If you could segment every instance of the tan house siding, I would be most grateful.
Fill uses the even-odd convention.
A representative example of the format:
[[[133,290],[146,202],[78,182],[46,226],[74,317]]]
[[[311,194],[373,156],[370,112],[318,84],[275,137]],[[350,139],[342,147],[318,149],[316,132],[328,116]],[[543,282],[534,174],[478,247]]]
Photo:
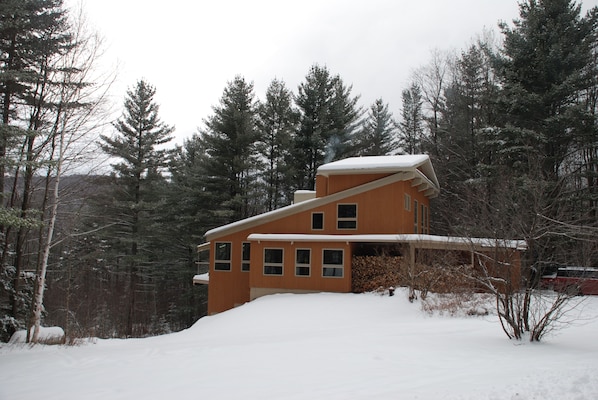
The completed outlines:
[[[417,233],[429,233],[429,218],[415,220],[415,203],[419,217],[422,209],[429,210],[429,199],[438,195],[439,186],[428,155],[392,156],[353,158],[320,166],[316,179],[315,198],[309,199],[311,194],[296,204],[210,230],[205,235],[210,245],[210,256],[208,302],[208,314],[214,314],[244,303],[264,293],[281,292],[304,292],[317,291],[350,292],[352,283],[351,270],[352,249],[354,245],[350,240],[337,240],[342,236],[394,234],[412,234],[417,225]],[[325,239],[304,240],[299,243],[288,240],[250,240],[250,271],[242,271],[242,246],[251,234],[271,234],[334,235],[335,240]],[[216,270],[215,245],[223,242],[231,244],[231,270]],[[310,272],[308,276],[297,274],[295,270],[295,256],[298,248],[310,251]],[[270,249],[268,256],[277,259],[269,264],[269,272],[277,275],[264,275],[264,249]],[[312,228],[312,218],[314,214],[322,214],[322,227]],[[324,251],[333,265],[326,267],[326,274],[331,276],[324,276]],[[274,249],[283,249],[282,275],[278,275],[280,251]],[[338,265],[339,248],[343,251],[342,277]]]
[[[357,175],[332,175],[327,178],[328,181],[327,188],[325,195],[328,195],[336,193],[370,182],[392,175],[393,174],[359,174]],[[324,178],[321,174],[316,179]]]
[[[429,199],[408,181],[400,181],[348,197],[256,226],[223,236],[211,239],[211,251],[214,255],[214,242],[232,242],[232,260],[231,271],[218,271],[214,269],[214,259],[210,262],[210,285],[208,291],[208,313],[211,314],[223,311],[251,300],[251,288],[271,288],[343,292],[349,292],[351,288],[350,245],[318,243],[301,243],[301,246],[311,249],[312,269],[310,277],[296,276],[294,270],[295,246],[292,244],[251,242],[251,251],[250,272],[242,272],[241,267],[241,254],[242,244],[251,233],[274,233],[279,234],[292,233],[345,234],[388,234],[413,232],[413,210],[409,211],[404,209],[404,197],[406,192],[414,200],[429,207]],[[322,252],[324,248],[342,248],[344,252],[344,274],[342,278],[322,276]],[[265,247],[284,248],[284,276],[264,276],[263,271],[263,251]],[[337,210],[338,204],[355,204],[357,208],[357,229],[337,229]],[[312,217],[313,212],[321,212],[324,216],[324,228],[316,232],[311,229]],[[370,174],[370,178],[379,178]]]

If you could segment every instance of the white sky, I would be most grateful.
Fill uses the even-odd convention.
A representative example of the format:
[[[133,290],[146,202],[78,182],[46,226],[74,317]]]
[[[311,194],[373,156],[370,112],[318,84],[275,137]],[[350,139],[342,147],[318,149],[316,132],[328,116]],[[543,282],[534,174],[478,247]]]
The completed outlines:
[[[339,74],[345,83],[353,86],[352,94],[361,96],[360,104],[365,108],[381,97],[388,104],[395,117],[399,116],[402,90],[409,86],[412,71],[430,61],[432,50],[461,50],[486,28],[496,30],[498,21],[512,22],[518,15],[517,0],[426,0],[408,1],[386,0],[306,0],[299,1],[263,0],[169,0],[81,0],[89,22],[105,37],[107,48],[103,61],[107,67],[118,65],[118,79],[113,89],[115,118],[120,116],[126,89],[143,78],[156,87],[161,120],[176,127],[176,141],[180,143],[203,125],[203,120],[212,114],[212,107],[217,105],[227,83],[239,75],[254,83],[256,96],[263,99],[267,87],[273,78],[281,78],[294,93],[313,64],[326,65],[333,74]],[[598,4],[598,0],[585,0],[583,10]],[[66,4],[79,4],[79,0],[66,0]]]

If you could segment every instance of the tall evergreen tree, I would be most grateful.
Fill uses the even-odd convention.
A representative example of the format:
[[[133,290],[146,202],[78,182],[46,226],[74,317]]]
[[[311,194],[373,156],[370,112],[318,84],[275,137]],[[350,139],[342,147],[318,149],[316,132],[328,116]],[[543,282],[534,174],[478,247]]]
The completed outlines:
[[[393,119],[392,113],[389,111],[388,104],[385,104],[380,97],[370,107],[366,118],[363,122],[362,127],[354,142],[355,154],[359,156],[377,156],[390,154],[397,149],[397,140],[396,123]]]
[[[24,292],[29,289],[21,288],[22,272],[26,269],[36,269],[38,251],[35,247],[39,241],[32,238],[32,227],[43,220],[43,210],[31,211],[37,206],[33,200],[35,175],[39,168],[52,163],[47,157],[56,134],[53,124],[61,113],[51,97],[64,87],[56,76],[59,72],[56,66],[57,60],[73,47],[67,21],[67,13],[60,0],[12,0],[0,2],[0,100],[2,115],[0,126],[0,241],[0,275],[4,280],[8,275],[12,275],[12,283],[7,284],[11,307],[10,312],[14,321],[22,321],[25,313]],[[11,186],[7,185],[6,176],[11,176]]]
[[[253,84],[246,82],[243,77],[237,76],[233,81],[228,83],[220,100],[220,105],[213,108],[214,114],[205,121],[206,129],[201,132],[201,139],[207,155],[204,161],[206,174],[210,177],[209,187],[221,195],[222,213],[227,215],[227,222],[238,220],[255,214],[260,211],[257,202],[257,198],[254,194],[257,183],[257,172],[259,168],[259,161],[256,147],[260,138],[256,128],[257,104],[254,98]]]
[[[167,165],[167,151],[158,147],[171,140],[174,128],[161,122],[158,115],[159,107],[154,100],[155,88],[145,81],[140,79],[134,88],[128,90],[125,100],[123,117],[115,122],[114,126],[118,133],[111,137],[102,135],[102,148],[109,156],[117,158],[119,162],[112,165],[115,172],[114,202],[111,206],[111,214],[115,219],[114,223],[118,226],[117,237],[121,243],[114,243],[114,251],[126,253],[123,261],[127,265],[130,285],[126,322],[126,336],[134,335],[134,325],[139,323],[137,295],[150,271],[150,267],[155,258],[151,241],[156,232],[153,224],[156,212],[161,200],[156,190],[165,182],[161,172]]]
[[[274,79],[267,89],[265,102],[259,105],[258,128],[261,132],[262,140],[259,146],[259,150],[265,161],[265,169],[263,173],[263,178],[267,195],[266,200],[266,210],[269,211],[288,204],[292,201],[292,193],[288,182],[292,172],[290,144],[297,127],[299,115],[293,104],[292,94],[287,88],[283,81]]]
[[[528,173],[529,166],[537,167],[537,177],[555,182],[562,174],[563,163],[569,152],[574,139],[581,134],[578,120],[585,120],[584,109],[579,105],[580,94],[591,86],[594,72],[590,67],[596,42],[596,25],[598,15],[595,8],[584,17],[581,16],[581,6],[570,0],[528,0],[520,4],[520,19],[515,21],[513,29],[506,24],[501,25],[504,36],[504,48],[499,61],[498,70],[504,89],[503,103],[511,128],[504,130],[507,138],[506,155],[520,162],[523,172]]]
[[[43,106],[42,89],[48,82],[49,62],[55,54],[63,52],[68,45],[69,37],[63,0],[8,0],[0,2],[0,100],[2,108],[2,124],[0,128],[0,193],[4,194],[5,187],[4,180],[7,164],[7,151],[16,134],[21,134],[20,140],[32,135],[23,135],[22,131],[10,129],[9,125],[17,126],[23,129],[37,130],[41,123],[39,106]],[[32,107],[29,113],[19,105],[26,104]],[[7,200],[2,197],[2,203]]]
[[[399,123],[399,143],[404,152],[408,154],[415,154],[422,152],[422,141],[424,132],[423,124],[424,120],[423,111],[423,102],[420,87],[414,82],[410,88],[402,91],[402,109],[401,120]]]
[[[361,111],[357,106],[358,97],[351,97],[352,86],[346,86],[338,75],[332,76],[328,68],[313,64],[304,82],[299,85],[295,102],[300,112],[300,126],[294,142],[295,187],[299,189],[313,189],[315,185],[315,176],[317,167],[326,162],[342,158],[351,151],[348,145],[352,139]]]

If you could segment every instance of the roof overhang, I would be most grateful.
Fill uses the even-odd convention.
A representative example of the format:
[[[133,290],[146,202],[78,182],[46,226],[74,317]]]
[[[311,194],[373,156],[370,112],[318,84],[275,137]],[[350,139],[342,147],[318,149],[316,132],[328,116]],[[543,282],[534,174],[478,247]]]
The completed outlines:
[[[206,242],[197,246],[197,252],[209,251],[210,247],[210,242]]]
[[[208,285],[209,283],[209,274],[207,273],[203,273],[205,274],[200,274],[194,275],[193,279],[193,283],[194,285],[201,284]]]
[[[474,238],[430,235],[414,234],[384,234],[340,235],[280,234],[252,234],[248,236],[248,240],[252,241],[283,242],[339,242],[352,243],[356,242],[365,243],[386,243],[409,244],[417,248],[439,249],[450,250],[484,250],[500,248],[507,248],[522,251],[527,249],[527,243],[523,240],[513,240],[482,238]]]
[[[433,167],[430,158],[427,154],[418,154],[414,155],[371,156],[369,156],[347,158],[322,165],[317,170],[317,175],[328,176],[332,175],[363,174],[369,174],[373,173],[380,174],[391,174],[399,172],[419,171],[430,181],[435,188],[439,190],[440,186]]]

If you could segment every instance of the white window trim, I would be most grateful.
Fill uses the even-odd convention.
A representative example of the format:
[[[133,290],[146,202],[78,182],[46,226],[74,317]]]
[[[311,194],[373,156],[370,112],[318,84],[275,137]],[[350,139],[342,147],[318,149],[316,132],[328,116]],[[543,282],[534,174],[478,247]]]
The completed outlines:
[[[344,263],[345,259],[345,249],[339,248],[326,248],[322,249],[322,269],[321,273],[323,278],[334,278],[341,279],[345,277],[344,273],[345,271]],[[324,264],[324,255],[325,251],[338,251],[342,252],[342,264]],[[342,275],[340,276],[328,276],[324,275],[324,269],[326,268],[330,268],[341,269],[342,271]]]
[[[312,252],[311,248],[296,248],[295,251],[295,275],[296,277],[305,278],[311,277],[312,267],[311,263],[312,261]],[[304,250],[309,251],[309,264],[299,263],[297,261],[297,251],[300,250]],[[309,274],[305,275],[301,275],[297,274],[297,268],[299,267],[305,267],[309,268]]]
[[[357,220],[358,212],[358,204],[356,203],[337,203],[337,224],[336,226],[337,230],[357,230],[358,226]],[[340,218],[338,214],[339,206],[355,206],[355,217],[347,218]],[[353,228],[340,228],[339,226],[339,222],[343,222],[346,221],[354,221],[355,223],[355,227]]]
[[[262,274],[265,276],[284,276],[284,248],[279,248],[269,247],[263,249],[263,261]],[[266,259],[265,255],[267,250],[281,250],[282,252],[282,262],[280,263],[271,263],[273,262],[266,263]],[[281,274],[266,274],[265,270],[267,266],[280,267],[281,267]]]
[[[317,231],[321,231],[324,230],[324,212],[319,212],[319,211],[317,212],[312,212],[311,215],[311,230]],[[314,228],[313,225],[313,220],[314,214],[321,214],[322,216],[322,228]]]
[[[243,258],[244,254],[243,255],[244,245],[249,245],[250,252],[251,250],[251,242],[242,242],[241,247],[241,271],[246,273],[250,271],[250,268],[246,270],[244,268],[243,270],[243,265],[246,264],[250,265],[250,259],[246,260]]]
[[[215,242],[214,245],[214,263],[213,267],[214,271],[219,272],[228,272],[232,271],[232,260],[233,246],[232,242]],[[231,257],[227,260],[223,259],[222,260],[218,259],[216,259],[216,255],[217,257],[218,253],[217,249],[219,244],[229,244],[230,246],[229,257]],[[216,269],[216,264],[218,263],[228,263],[229,267],[228,269]]]

